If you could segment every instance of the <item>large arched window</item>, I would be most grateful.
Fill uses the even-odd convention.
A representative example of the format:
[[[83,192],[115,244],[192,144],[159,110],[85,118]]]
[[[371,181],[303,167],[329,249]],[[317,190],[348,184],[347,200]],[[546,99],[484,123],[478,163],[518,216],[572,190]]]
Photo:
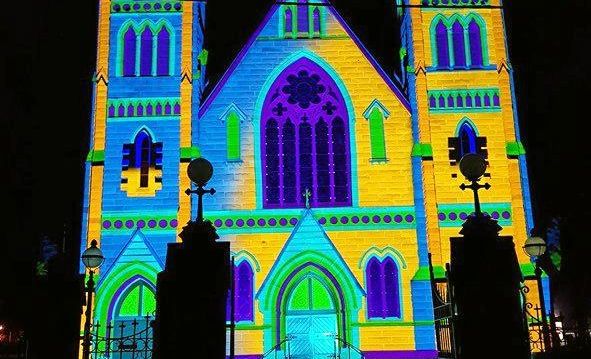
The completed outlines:
[[[399,277],[398,267],[391,257],[387,257],[380,261],[374,257],[368,261],[366,269],[367,301],[367,306],[368,318],[401,318],[400,302]]]
[[[315,207],[351,206],[351,181],[348,113],[344,98],[335,82],[326,71],[309,59],[302,58],[291,65],[280,74],[269,90],[262,109],[261,128],[261,147],[264,208],[293,208],[302,207],[307,203],[303,193],[310,192],[310,204]]]
[[[234,294],[235,314],[234,321],[238,322],[243,321],[254,321],[254,303],[253,299],[254,285],[254,273],[249,261],[244,260],[234,267]],[[226,317],[228,321],[231,321],[230,298],[228,300],[226,307]]]

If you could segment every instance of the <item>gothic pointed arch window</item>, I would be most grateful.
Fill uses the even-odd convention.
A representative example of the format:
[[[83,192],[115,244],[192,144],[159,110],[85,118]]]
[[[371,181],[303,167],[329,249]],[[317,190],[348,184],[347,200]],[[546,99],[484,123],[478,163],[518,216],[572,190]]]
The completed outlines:
[[[285,8],[284,17],[284,30],[285,36],[291,37],[293,33],[293,12],[291,7],[287,7]]]
[[[480,25],[476,21],[475,19],[472,19],[468,26],[470,53],[471,65],[474,67],[479,67],[483,66],[483,50]]]
[[[447,68],[450,66],[449,49],[448,28],[441,19],[437,24],[435,28],[435,42],[437,57],[437,66],[440,68]]]
[[[315,7],[312,14],[313,30],[313,31],[315,35],[319,35],[321,31],[321,24],[320,11],[319,7]]]
[[[380,260],[373,256],[368,262],[365,271],[367,290],[367,312],[368,318],[379,318],[383,319],[390,318],[401,318],[400,297],[400,280],[398,267],[395,262],[390,256]]]
[[[152,76],[153,50],[153,32],[149,27],[145,27],[145,28],[141,34],[141,43],[140,66],[140,76]]]
[[[261,167],[263,183],[263,208],[302,208],[305,204],[304,192],[311,191],[310,204],[315,207],[351,206],[351,180],[349,126],[348,114],[344,98],[336,83],[324,69],[309,59],[302,58],[289,66],[280,74],[271,86],[264,102],[261,117]]]
[[[475,128],[469,121],[465,119],[460,124],[457,132],[457,136],[449,138],[449,146],[450,150],[449,154],[450,160],[453,164],[459,163],[462,157],[472,153],[480,155],[486,159],[488,155],[488,152],[486,148],[487,142],[486,137],[479,137]]]
[[[236,111],[232,110],[228,114],[226,118],[226,127],[227,149],[227,161],[240,161],[241,157],[240,148],[241,143],[240,138],[241,135],[240,130],[240,118]]]
[[[166,27],[162,27],[157,36],[157,76],[166,76],[170,75],[170,32]]]
[[[159,174],[162,167],[162,143],[155,143],[149,133],[145,129],[138,132],[133,143],[123,145],[123,152],[122,169],[124,173],[121,184],[125,184],[127,189],[141,190],[150,188],[152,184],[161,182],[161,178]],[[133,185],[130,189],[130,179],[132,179]]]
[[[233,267],[234,293],[234,321],[238,322],[245,321],[254,321],[254,302],[253,298],[254,288],[254,272],[252,267],[246,259]],[[227,321],[231,321],[231,301],[229,295],[226,305],[226,315]]]
[[[136,72],[136,58],[137,44],[136,33],[133,27],[129,26],[124,35],[123,44],[123,76],[135,76]]]
[[[452,26],[452,36],[454,59],[454,67],[459,68],[466,68],[466,59],[464,29],[461,23],[457,19]]]

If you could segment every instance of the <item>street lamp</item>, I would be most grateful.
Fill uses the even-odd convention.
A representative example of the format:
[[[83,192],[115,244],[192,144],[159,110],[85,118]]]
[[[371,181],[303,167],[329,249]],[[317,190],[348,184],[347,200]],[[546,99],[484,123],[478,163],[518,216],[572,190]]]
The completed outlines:
[[[101,250],[97,246],[97,241],[92,239],[91,246],[84,251],[81,256],[82,262],[90,274],[87,283],[87,299],[85,317],[83,349],[83,359],[88,359],[90,356],[90,344],[91,346],[90,338],[91,320],[92,302],[94,290],[94,282],[93,278],[94,274],[94,270],[98,269],[103,263],[105,259]]]
[[[474,192],[475,212],[478,217],[482,215],[480,202],[478,194],[478,190],[483,188],[487,190],[491,187],[489,183],[482,185],[478,183],[481,177],[485,174],[487,165],[485,159],[481,156],[477,154],[467,154],[461,158],[459,166],[461,173],[472,183],[469,185],[463,184],[459,187],[463,190],[470,189]]]
[[[523,248],[526,254],[534,261],[535,265],[534,273],[536,278],[538,289],[538,293],[542,315],[542,324],[543,338],[545,350],[547,350],[551,347],[550,342],[550,333],[547,320],[544,295],[541,275],[543,274],[539,264],[539,259],[546,251],[546,242],[541,237],[529,237],[525,242]]]
[[[203,222],[203,203],[202,199],[203,195],[208,193],[212,195],[216,194],[216,190],[212,188],[207,190],[203,188],[212,177],[213,175],[213,165],[206,159],[201,157],[191,161],[188,167],[187,172],[188,176],[193,183],[197,185],[197,190],[188,189],[184,192],[188,195],[197,194],[198,196],[198,209],[197,222],[199,223]]]

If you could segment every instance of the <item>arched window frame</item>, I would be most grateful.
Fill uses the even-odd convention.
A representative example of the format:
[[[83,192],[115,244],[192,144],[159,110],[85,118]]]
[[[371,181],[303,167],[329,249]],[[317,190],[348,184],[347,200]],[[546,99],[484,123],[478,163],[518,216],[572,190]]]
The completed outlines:
[[[403,316],[402,303],[402,292],[401,267],[395,257],[389,254],[379,257],[372,254],[366,261],[364,272],[367,291],[366,301],[367,307],[366,311],[368,320],[401,320]],[[394,291],[392,301],[388,301],[387,294],[387,281],[385,269],[388,263],[392,264],[395,271],[395,279],[390,288]],[[376,270],[379,270],[379,280],[375,279]],[[389,302],[392,307],[389,307]]]
[[[260,121],[257,126],[260,135],[259,152],[261,160],[257,175],[261,180],[262,187],[260,201],[263,208],[269,209],[282,208],[303,208],[306,203],[304,196],[305,189],[309,188],[312,193],[309,203],[313,207],[350,207],[354,201],[353,196],[356,183],[352,179],[351,167],[354,160],[350,155],[351,147],[355,145],[351,142],[350,100],[343,88],[339,86],[340,80],[333,70],[319,59],[303,56],[286,63],[269,82],[260,103],[257,107],[262,111]],[[281,102],[281,106],[288,106],[288,96],[278,86],[283,87],[289,83],[285,78],[289,75],[297,76],[302,69],[310,75],[323,74],[324,84],[331,88],[332,106],[339,105],[331,110],[336,112],[323,117],[322,113],[330,110],[318,108],[312,111],[315,115],[312,119],[297,109],[294,116],[280,115],[274,116],[275,107]],[[328,136],[334,135],[331,128],[332,120],[338,115],[347,126],[343,137],[346,141],[347,175],[343,177],[344,184],[341,185],[346,188],[346,198],[341,201],[336,200],[336,195],[330,194],[330,200],[323,202],[320,198],[323,183],[330,184],[329,192],[336,191],[336,183],[332,170],[326,171],[318,161],[318,135],[316,131],[316,126],[322,117],[329,125]],[[291,203],[286,201],[283,190],[284,172],[284,167],[278,163],[284,159],[281,142],[276,140],[282,130],[288,116],[295,125],[299,136],[299,140],[295,156],[300,162],[297,173],[296,183],[299,189],[295,196],[297,202]],[[308,155],[310,159],[306,162],[313,163],[308,167],[304,167],[302,158]],[[327,181],[319,176],[320,171],[328,173],[330,177]],[[331,168],[335,154],[331,152],[329,143],[329,159]],[[306,126],[310,128],[306,136],[302,135],[302,131]],[[323,106],[327,101],[328,97],[324,97]],[[306,173],[314,173],[307,177]],[[283,114],[287,113],[283,107]],[[299,106],[295,103],[292,107]]]
[[[436,15],[431,23],[430,30],[432,61],[433,67],[444,70],[460,68],[475,69],[489,65],[487,28],[485,20],[478,14],[474,13],[470,13],[464,16],[457,14],[447,17],[441,14]],[[459,22],[462,26],[464,30],[464,55],[466,66],[456,66],[454,50],[453,34],[452,27],[455,22]],[[469,25],[473,20],[477,23],[480,29],[480,43],[482,54],[482,65],[472,65],[471,46],[469,32]],[[447,30],[447,46],[448,64],[441,64],[439,51],[438,50],[439,42],[437,39],[437,28],[441,23]]]
[[[370,141],[371,157],[370,162],[383,162],[387,161],[387,157],[386,146],[384,122],[386,115],[378,106],[374,106],[371,110],[368,118],[369,126]]]
[[[451,165],[457,165],[463,156],[468,153],[476,153],[486,159],[488,158],[487,141],[487,137],[480,136],[476,126],[469,118],[463,118],[458,124],[454,136],[449,138],[448,142],[449,152],[449,157]],[[469,148],[467,153],[462,142],[462,135],[465,133],[472,136],[470,137],[468,145]]]
[[[162,143],[155,141],[153,136],[144,126],[135,134],[131,142],[123,145],[122,156],[122,189],[128,191],[128,193],[136,194],[143,193],[142,191],[158,189],[154,184],[158,184],[162,182],[161,172],[150,173],[154,170],[160,171],[162,168]],[[131,168],[136,169],[139,173],[138,187],[128,187],[129,177],[125,173]],[[146,154],[144,146],[145,141],[148,141],[148,153]],[[143,157],[147,155],[147,160]]]
[[[117,76],[137,77],[141,76],[142,35],[145,29],[149,28],[152,32],[151,73],[143,76],[170,76],[174,73],[175,57],[175,34],[172,25],[166,20],[161,20],[155,23],[149,20],[138,23],[130,20],[123,24],[119,30],[117,50],[116,71]],[[168,60],[169,62],[167,74],[158,74],[158,34],[165,28],[169,35],[169,43]],[[133,29],[136,35],[135,48],[135,69],[133,74],[127,74],[124,72],[125,68],[125,35],[129,29]]]
[[[234,322],[254,322],[255,310],[255,273],[260,271],[260,267],[254,258],[250,253],[242,252],[234,259],[234,266],[232,269],[234,293],[235,315]],[[226,305],[226,317],[228,322],[231,321],[231,293],[228,294]],[[249,277],[248,279],[248,283],[244,284],[240,277],[240,270],[248,270]],[[248,290],[248,294],[246,298],[246,303],[238,303],[242,297],[240,294],[240,290],[245,288]],[[242,284],[244,287],[240,288]]]

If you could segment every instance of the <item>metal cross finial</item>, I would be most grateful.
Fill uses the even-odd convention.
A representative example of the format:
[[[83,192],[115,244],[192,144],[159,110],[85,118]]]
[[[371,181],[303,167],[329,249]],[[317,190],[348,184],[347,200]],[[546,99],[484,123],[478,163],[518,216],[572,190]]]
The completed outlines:
[[[303,195],[305,198],[305,207],[308,209],[310,209],[310,198],[312,194],[308,188],[306,188],[305,193],[304,191]]]
[[[478,216],[482,215],[481,206],[478,193],[478,190],[483,189],[490,190],[491,186],[488,182],[483,185],[480,184],[475,181],[472,181],[471,185],[461,184],[459,188],[463,190],[470,189],[474,192],[475,208],[475,212],[477,216]]]

